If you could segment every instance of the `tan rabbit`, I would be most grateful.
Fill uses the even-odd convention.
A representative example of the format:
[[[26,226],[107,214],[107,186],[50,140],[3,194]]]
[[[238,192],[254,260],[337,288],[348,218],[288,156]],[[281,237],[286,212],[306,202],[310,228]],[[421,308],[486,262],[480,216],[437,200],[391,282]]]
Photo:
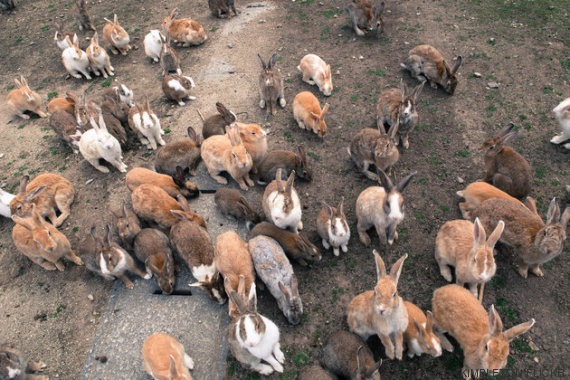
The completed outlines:
[[[562,216],[556,198],[553,198],[548,209],[546,225],[538,214],[533,200],[526,203],[529,208],[506,199],[488,199],[470,213],[472,218],[479,218],[485,229],[491,229],[502,219],[505,223],[505,228],[500,240],[504,244],[511,246],[517,254],[518,274],[527,279],[529,267],[532,273],[538,276],[544,276],[540,265],[553,259],[561,253],[566,237],[566,230],[567,224],[570,219],[570,206],[566,207]]]
[[[214,16],[218,18],[222,18],[222,14],[225,14],[228,20],[231,20],[231,11],[233,11],[234,15],[238,17],[238,13],[235,7],[234,0],[208,0],[208,4],[211,12]]]
[[[137,259],[144,263],[149,278],[152,273],[157,280],[157,283],[163,294],[173,294],[175,282],[174,265],[174,261],[170,247],[170,242],[168,236],[158,230],[150,228],[145,228],[138,233],[134,241],[133,247],[134,253]]]
[[[333,90],[331,68],[325,61],[315,54],[306,54],[301,60],[299,66],[296,67],[302,74],[302,80],[311,85],[317,85],[320,91],[326,96],[330,96]]]
[[[75,100],[68,96],[64,98],[54,98],[49,101],[48,106],[48,112],[51,114],[58,110],[62,110],[74,116],[75,109],[74,104],[75,106]]]
[[[441,227],[436,238],[435,247],[435,258],[439,266],[441,274],[448,282],[452,282],[452,275],[449,266],[455,267],[456,283],[461,286],[467,283],[472,294],[477,297],[477,285],[482,283],[481,294],[485,283],[491,280],[497,270],[494,258],[494,246],[499,239],[504,229],[505,224],[501,219],[487,240],[486,233],[478,218],[476,218],[474,224],[467,220],[453,220],[446,223]]]
[[[407,353],[408,357],[412,358],[416,355],[419,356],[424,353],[426,353],[434,357],[438,357],[442,355],[442,347],[439,338],[433,333],[433,314],[429,310],[426,317],[421,309],[412,303],[407,301],[404,302],[404,303],[408,312],[408,326],[404,333],[404,343],[407,348]]]
[[[57,109],[51,113],[49,120],[49,125],[51,128],[66,144],[73,152],[75,154],[79,153],[79,143],[82,133],[81,128],[76,121],[75,117],[71,114],[62,109]]]
[[[464,356],[464,365],[462,373],[465,378],[470,378],[473,373],[469,370],[478,371],[484,370],[492,371],[493,375],[497,374],[499,370],[505,367],[509,353],[509,342],[518,336],[528,331],[535,323],[534,319],[511,328],[503,332],[503,325],[500,317],[492,304],[488,314],[476,298],[467,290],[457,285],[453,284],[438,288],[434,293],[432,302],[435,330],[439,333],[446,332],[455,338],[463,350]]]
[[[379,129],[365,128],[358,132],[353,138],[350,145],[347,149],[350,156],[356,166],[365,176],[374,181],[379,181],[379,177],[368,169],[371,164],[384,171],[390,176],[392,168],[397,162],[399,158],[399,153],[396,145],[394,141],[397,131],[397,124],[393,124],[387,134],[382,125]]]
[[[211,177],[221,184],[227,184],[227,179],[218,174],[223,171],[228,172],[231,176],[239,185],[242,190],[248,190],[248,186],[255,186],[249,175],[253,162],[251,156],[246,149],[239,134],[239,129],[236,124],[226,127],[226,134],[212,136],[202,142],[201,155]]]
[[[532,184],[533,180],[530,166],[523,156],[511,148],[504,145],[515,138],[518,134],[518,130],[513,132],[514,124],[510,123],[507,127],[502,130],[499,135],[485,140],[479,148],[480,151],[484,151],[484,158],[486,175],[480,180],[486,182],[492,182],[492,184],[501,190],[516,198],[523,198],[529,194],[532,188]]]
[[[193,45],[199,45],[205,42],[207,39],[204,29],[199,23],[189,18],[178,19],[178,8],[176,8],[171,11],[170,15],[163,19],[162,28],[164,34],[169,34],[174,42],[184,47],[187,47]]]
[[[384,10],[385,3],[381,2],[379,7],[372,7],[372,0],[351,0],[344,8],[345,12],[350,16],[353,29],[358,36],[364,36],[365,34],[364,30],[371,31],[375,30],[378,37],[383,31],[383,20],[381,16]]]
[[[241,139],[246,150],[251,156],[253,163],[251,171],[255,174],[257,173],[257,167],[264,157],[267,151],[267,133],[257,124],[244,124],[239,122],[237,123]]]
[[[284,108],[286,104],[286,101],[284,97],[284,92],[283,77],[279,68],[275,67],[277,60],[277,53],[275,52],[266,65],[261,56],[257,54],[261,69],[258,81],[259,87],[260,102],[259,105],[261,109],[266,108],[267,112],[271,112],[274,116],[277,111],[277,102],[279,102],[280,107]]]
[[[408,255],[406,254],[397,261],[392,267],[389,275],[387,275],[384,262],[375,249],[373,252],[375,259],[378,280],[374,290],[367,291],[353,298],[348,307],[347,318],[350,331],[355,333],[365,340],[372,335],[378,335],[384,347],[388,358],[402,360],[403,346],[403,335],[408,325],[408,312],[403,300],[397,293],[397,286],[403,263]]]
[[[110,59],[107,53],[103,48],[99,46],[98,41],[98,34],[96,31],[92,38],[89,46],[86,50],[87,56],[89,60],[91,69],[96,76],[103,75],[104,78],[108,78],[108,75],[114,76],[114,69],[111,65]]]
[[[28,184],[29,176],[24,176],[21,181],[19,191],[15,197],[10,203],[11,214],[24,218],[32,215],[32,205],[35,205],[37,211],[41,217],[47,217],[55,228],[61,226],[70,213],[70,207],[73,202],[75,193],[73,185],[70,181],[63,177],[52,173],[45,173],[38,176]],[[58,218],[56,214],[56,208],[61,213]]]
[[[323,202],[323,207],[320,211],[317,217],[317,231],[322,240],[323,247],[328,250],[332,246],[334,255],[339,257],[339,246],[345,254],[348,250],[347,246],[350,239],[350,229],[348,225],[346,217],[343,211],[343,207],[344,197],[342,197],[337,209]]]
[[[320,137],[323,138],[327,132],[327,126],[324,120],[324,118],[329,109],[329,105],[327,102],[321,110],[318,99],[309,91],[305,91],[296,95],[293,102],[293,115],[298,125],[302,129],[311,130]]]
[[[32,204],[32,216],[27,218],[22,218],[16,215],[12,215],[12,220],[16,223],[13,228],[12,233],[12,237],[14,244],[19,251],[33,262],[48,270],[56,270],[63,271],[65,268],[59,259],[64,257],[78,265],[83,265],[83,261],[75,255],[67,238],[53,226],[42,218],[36,210],[35,204]]]
[[[216,239],[214,254],[215,266],[225,280],[229,285],[224,287],[228,293],[228,286],[234,290],[238,290],[239,276],[245,277],[245,292],[249,293],[252,285],[255,281],[255,273],[253,263],[246,243],[233,231],[228,231],[219,235]],[[232,319],[238,318],[240,314],[236,305],[230,297],[229,304],[229,314]]]
[[[463,190],[457,191],[457,195],[464,198],[466,202],[460,202],[459,207],[464,219],[471,219],[471,211],[478,207],[483,202],[488,199],[497,198],[507,199],[513,202],[523,205],[522,202],[490,184],[483,182],[475,182],[470,184]]]
[[[299,196],[293,185],[296,172],[292,171],[286,183],[283,183],[281,176],[281,168],[277,169],[276,179],[267,185],[263,195],[262,206],[266,218],[278,227],[283,229],[290,228],[295,234],[304,227],[301,220],[302,216],[302,210]]]
[[[422,82],[429,81],[432,88],[437,88],[438,84],[443,87],[446,92],[453,95],[458,82],[456,75],[455,75],[462,62],[462,57],[458,56],[451,70],[442,55],[437,49],[430,45],[424,45],[418,45],[409,51],[409,56],[401,66],[409,71],[413,77]]]
[[[103,28],[103,39],[108,48],[109,48],[114,55],[120,53],[125,56],[131,48],[129,44],[130,38],[128,34],[121,26],[118,21],[118,18],[116,14],[114,14],[114,19],[111,21],[105,18],[107,22]]]
[[[179,167],[177,173],[173,176],[161,174],[145,168],[137,167],[128,172],[125,178],[126,186],[132,191],[139,186],[143,184],[151,184],[159,187],[166,191],[172,198],[176,198],[180,195],[189,198],[197,197],[199,195],[199,191],[195,184],[184,179],[183,169]]]
[[[194,362],[190,356],[186,354],[184,348],[175,338],[168,334],[164,333],[155,333],[145,340],[142,349],[143,362],[146,372],[156,380],[193,380],[188,370],[194,369]]]
[[[141,225],[139,220],[136,214],[129,208],[124,203],[120,213],[113,212],[116,218],[116,225],[118,234],[121,241],[121,245],[127,249],[132,251],[134,240],[138,234],[141,230]]]
[[[26,80],[22,75],[19,80],[15,78],[15,82],[18,88],[10,91],[7,96],[7,104],[14,114],[24,119],[28,119],[31,117],[23,112],[27,111],[31,111],[43,118],[47,116],[47,114],[43,112],[43,106],[41,97],[34,91],[30,89]]]
[[[297,377],[297,380],[335,380],[328,371],[324,369],[319,365],[312,365],[310,366],[304,367]]]
[[[22,352],[21,352],[13,346],[5,343],[0,345],[0,378],[3,379],[26,380],[48,380],[48,376],[37,374],[32,374],[28,372],[43,372],[47,366],[46,364],[41,361],[36,362],[28,361]]]

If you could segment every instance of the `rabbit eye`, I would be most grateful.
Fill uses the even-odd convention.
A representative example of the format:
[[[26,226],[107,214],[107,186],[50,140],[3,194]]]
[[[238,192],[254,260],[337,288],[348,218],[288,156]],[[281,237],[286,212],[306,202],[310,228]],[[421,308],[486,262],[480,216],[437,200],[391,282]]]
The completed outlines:
[[[21,210],[22,208],[22,206],[20,205],[18,205],[17,210]]]
[[[395,298],[396,296],[396,292],[394,292],[392,296],[392,298]]]
[[[235,158],[237,158],[237,155],[234,153],[232,153],[232,156]]]

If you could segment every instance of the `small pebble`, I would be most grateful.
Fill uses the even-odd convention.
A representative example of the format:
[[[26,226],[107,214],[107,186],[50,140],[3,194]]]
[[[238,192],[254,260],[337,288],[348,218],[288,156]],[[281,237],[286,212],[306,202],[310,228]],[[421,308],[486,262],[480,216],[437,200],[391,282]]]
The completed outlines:
[[[461,184],[463,184],[465,182],[463,178],[462,180],[462,178],[458,176],[457,178],[457,182]]]
[[[534,357],[533,360],[537,363],[539,363],[539,361],[538,357]]]
[[[359,60],[363,60],[365,58],[361,55],[357,58],[359,58]]]
[[[4,157],[4,153],[2,153],[1,155],[0,153],[0,158],[3,158]]]
[[[35,42],[32,41],[32,43],[31,41],[29,45],[31,46],[35,45]]]
[[[137,61],[132,61],[132,64],[137,64]]]
[[[563,344],[568,345],[570,345],[570,340],[565,340],[564,339]],[[570,192],[570,186],[567,186],[567,191]]]
[[[334,73],[337,75],[340,75],[340,70],[338,70]]]
[[[95,300],[94,299],[93,295],[92,294],[88,294],[87,298],[91,301]]]
[[[338,18],[338,15],[336,14],[332,17],[334,18]]]
[[[499,84],[496,82],[488,82],[487,85],[489,88],[493,88],[494,89],[499,88]]]
[[[475,72],[473,73],[474,77],[480,78],[482,75],[482,74],[478,72]]]
[[[539,351],[539,347],[532,341],[528,341],[530,342],[528,343],[530,348],[534,351]]]
[[[265,20],[264,19],[260,19],[259,21],[258,19],[258,24],[266,23],[265,22]]]
[[[91,184],[94,180],[94,178],[92,178],[88,180],[85,182],[85,185],[87,185]]]
[[[324,3],[323,2],[319,2],[319,6],[324,6]]]
[[[227,46],[229,49],[233,48],[233,46],[230,42]]]
[[[405,45],[409,45],[410,43],[406,41],[404,43]]]

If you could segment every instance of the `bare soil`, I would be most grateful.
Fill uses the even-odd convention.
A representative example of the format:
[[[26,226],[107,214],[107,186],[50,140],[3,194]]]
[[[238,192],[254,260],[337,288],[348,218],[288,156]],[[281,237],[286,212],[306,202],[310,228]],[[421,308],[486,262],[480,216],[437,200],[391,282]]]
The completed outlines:
[[[419,99],[419,126],[410,134],[410,149],[400,150],[401,158],[395,169],[396,180],[417,169],[418,174],[405,192],[406,218],[399,227],[399,238],[392,247],[382,247],[374,233],[372,243],[390,267],[402,254],[408,254],[399,283],[399,295],[426,310],[430,308],[432,291],[446,284],[433,258],[434,239],[441,224],[460,217],[455,192],[483,175],[484,167],[478,145],[511,121],[520,127],[520,137],[512,144],[530,163],[534,177],[533,195],[543,216],[553,196],[568,200],[564,187],[570,183],[568,151],[548,142],[560,130],[550,110],[570,94],[568,1],[387,1],[384,35],[356,38],[342,9],[345,1],[281,0],[260,3],[265,7],[245,8],[250,1],[235,1],[242,14],[229,21],[212,17],[205,0],[167,1],[86,2],[90,14],[99,32],[114,12],[132,37],[135,50],[111,59],[116,70],[114,81],[67,79],[54,38],[54,21],[64,21],[68,29],[78,32],[83,49],[92,33],[77,31],[73,1],[43,1],[18,1],[15,12],[0,14],[0,87],[5,94],[13,87],[13,79],[22,74],[44,99],[71,90],[99,101],[105,86],[120,81],[132,88],[138,101],[147,96],[168,132],[167,142],[184,136],[188,124],[200,129],[196,108],[213,115],[216,100],[239,112],[248,112],[239,118],[264,125],[269,131],[269,149],[291,149],[303,143],[315,172],[313,183],[295,183],[302,199],[305,229],[312,241],[320,245],[314,224],[322,201],[336,204],[343,195],[353,237],[347,253],[335,258],[330,251],[312,269],[294,265],[305,310],[301,325],[289,326],[267,290],[258,293],[260,312],[275,321],[281,329],[281,342],[287,357],[285,372],[278,378],[292,379],[304,366],[318,362],[325,339],[336,329],[346,329],[346,307],[354,296],[373,287],[377,278],[371,251],[358,241],[354,204],[359,193],[373,183],[357,173],[345,150],[354,134],[363,127],[374,127],[377,96],[383,89],[397,86],[401,77],[412,87],[417,82],[398,67],[412,47],[424,42],[436,46],[449,61],[460,54],[464,57],[459,73],[459,84],[453,97],[426,85]],[[65,272],[47,272],[17,252],[11,240],[12,220],[0,219],[0,340],[17,345],[29,358],[46,361],[49,378],[77,379],[113,285],[68,262]],[[47,119],[22,120],[10,115],[4,101],[0,105],[0,153],[1,187],[14,193],[22,176],[53,172],[72,180],[77,191],[71,215],[61,228],[75,248],[94,223],[100,228],[114,220],[111,211],[130,198],[121,173],[101,174],[63,144],[50,129]],[[496,305],[506,327],[536,318],[533,330],[512,342],[507,369],[539,371],[569,370],[570,265],[567,245],[562,255],[544,266],[545,277],[523,279],[514,271],[514,253],[502,246],[497,257],[497,275],[486,288],[484,306]],[[159,29],[163,17],[175,7],[203,25],[209,37],[203,46],[178,49],[184,73],[196,79],[195,100],[184,107],[175,106],[162,95],[160,68],[145,58],[142,40],[149,29]],[[436,360],[428,356],[401,361],[385,360],[380,373],[386,378],[457,378],[463,362],[460,347]],[[256,52],[268,59],[273,51],[279,51],[278,65],[285,76],[287,106],[273,117],[258,108]],[[329,102],[328,133],[324,140],[296,127],[290,105],[296,93],[311,90],[322,102]],[[306,53],[315,53],[332,65],[334,92],[328,99],[303,81],[295,68]],[[128,168],[153,165],[154,153],[138,144],[124,155]],[[258,378],[229,357],[226,378]],[[379,339],[368,340],[377,357],[385,357]],[[262,187],[252,189],[261,200]],[[488,82],[496,82],[499,88],[489,88]]]

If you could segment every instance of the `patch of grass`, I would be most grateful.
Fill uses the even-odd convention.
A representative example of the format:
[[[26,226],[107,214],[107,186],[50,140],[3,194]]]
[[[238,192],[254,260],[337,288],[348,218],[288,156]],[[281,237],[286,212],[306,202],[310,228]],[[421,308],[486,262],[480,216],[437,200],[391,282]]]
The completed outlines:
[[[219,28],[214,26],[210,28],[211,33],[212,32],[214,32]]]
[[[344,294],[344,289],[340,288],[338,289],[333,289],[332,292],[332,302],[336,302],[338,300],[338,296]]]
[[[344,263],[345,265],[345,270],[347,273],[351,271],[356,267],[357,263],[358,262],[354,259],[345,259]]]
[[[347,127],[351,127],[354,126],[355,122],[352,120],[347,120],[345,123],[345,124]]]
[[[101,83],[101,87],[109,87],[111,84],[111,80],[110,78]]]
[[[462,151],[458,151],[457,150],[456,155],[460,156],[464,158],[470,155],[470,151],[466,150],[460,150]]]
[[[358,95],[356,94],[352,94],[354,95],[351,95],[350,100],[356,102],[358,99]]]
[[[62,311],[66,309],[66,305],[62,304],[61,304],[59,305],[58,305],[55,312],[51,314],[50,313],[50,318],[56,318]]]
[[[309,364],[310,363],[310,359],[308,355],[303,352],[299,352],[295,357],[293,361],[299,367],[303,367]]]
[[[428,156],[428,158],[426,158],[426,162],[427,162],[431,165],[437,167],[441,164],[441,159],[438,154],[437,152],[430,152]]]
[[[497,107],[495,105],[491,104],[492,105],[487,106],[485,109],[490,112],[493,112],[497,110]]]
[[[18,37],[15,41],[16,43],[20,43],[23,39],[22,37]]]
[[[320,38],[322,40],[324,40],[329,37],[330,31],[330,26],[326,25],[321,31]]]
[[[291,143],[295,143],[295,142],[294,138],[293,138],[291,133],[287,131],[286,130],[283,134],[287,141],[287,142]]]
[[[52,99],[57,97],[58,93],[57,95],[57,92],[49,92],[47,96],[48,97],[48,101]]]
[[[18,129],[22,129],[26,126],[23,124],[21,125],[20,125],[16,128]]]
[[[284,81],[287,83],[292,83],[293,81],[293,79],[291,78],[286,78]]]
[[[370,69],[369,71],[368,69],[367,75],[372,75],[381,76],[379,77],[385,76],[386,72],[385,71],[380,69],[378,70],[374,70]]]
[[[449,206],[444,205],[440,205],[439,208],[444,212],[448,212],[450,210]]]
[[[543,91],[545,95],[546,94],[549,94],[553,92],[553,87],[551,86],[545,86]]]
[[[135,28],[133,31],[133,33],[139,32],[140,30],[140,28]]]
[[[493,38],[491,38],[486,41],[486,42],[492,46],[495,46],[496,42],[497,41]]]
[[[416,211],[418,210],[414,211],[414,216],[419,224],[421,225],[425,225],[426,223],[426,218],[424,214],[420,211]]]
[[[312,4],[315,0],[303,0],[299,3],[302,5],[308,5]]]
[[[542,167],[538,167],[535,171],[535,177],[541,179],[544,177],[546,170],[546,169]]]
[[[490,282],[490,285],[494,287],[495,289],[499,289],[504,288],[507,284],[507,279],[503,277],[494,276]]]
[[[48,29],[49,27],[49,25],[45,25],[40,28],[40,29],[44,31]]]
[[[164,129],[164,133],[167,134],[171,133],[171,130],[169,129]]]
[[[460,36],[458,37],[460,41],[467,41],[467,37],[463,36]]]
[[[322,158],[317,154],[313,152],[307,152],[307,156],[311,157],[314,161],[318,162],[322,160]]]
[[[481,52],[483,53],[473,53],[471,54],[472,58],[488,58],[488,56],[486,52]]]
[[[72,230],[73,233],[77,233],[79,231],[79,227],[78,226],[74,226]]]
[[[8,91],[14,89],[15,87],[15,85],[13,84],[11,85],[6,86],[6,90]]]
[[[146,157],[150,157],[151,155],[151,153],[150,152],[146,152],[141,155],[146,158]]]

